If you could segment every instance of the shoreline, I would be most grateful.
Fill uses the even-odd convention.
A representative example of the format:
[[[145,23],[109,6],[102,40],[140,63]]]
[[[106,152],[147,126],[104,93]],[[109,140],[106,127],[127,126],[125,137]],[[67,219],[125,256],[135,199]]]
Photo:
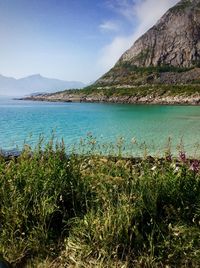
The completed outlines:
[[[183,162],[178,155],[176,156],[171,157],[171,155],[169,156],[158,157],[151,155],[147,155],[146,157],[142,156],[127,156],[107,155],[88,155],[84,155],[85,160],[86,159],[90,159],[94,157],[95,157],[100,160],[100,162],[104,163],[104,161],[111,161],[116,164],[118,164],[118,161],[131,162],[132,165],[136,165],[142,162],[145,162],[150,164],[154,164],[159,162],[159,164],[163,164],[166,162],[173,162],[179,165]],[[7,161],[11,161],[13,159],[18,159],[23,153],[23,151],[15,151],[1,152],[0,150],[0,157],[1,157]],[[194,161],[198,161],[199,163],[200,159],[197,157],[187,157],[187,161],[190,166]],[[34,151],[33,151],[29,153],[30,158],[34,155]],[[70,155],[66,155],[66,159],[64,160],[70,159]],[[83,155],[76,154],[77,158],[79,156],[83,157]],[[45,153],[45,151],[44,151],[40,153],[42,154],[41,155]],[[170,157],[170,160],[167,158]],[[56,150],[54,153],[56,154]]]
[[[151,153],[145,156],[143,155],[123,155],[113,154],[103,155],[96,153],[97,154],[93,154],[87,153],[89,154],[83,154],[77,153],[74,155],[83,157],[87,159],[87,158],[96,157],[100,159],[106,159],[110,160],[116,163],[119,159],[125,161],[131,161],[133,165],[141,162],[145,160],[146,162],[150,163],[154,163],[158,161],[160,161],[160,163],[167,161],[175,161],[179,164],[181,162],[179,153],[176,155],[171,153],[167,156],[166,156],[163,151],[163,155],[158,156]],[[10,160],[14,158],[18,158],[23,154],[24,150],[20,150],[14,149],[8,150],[0,149],[0,157],[1,157],[7,160]],[[197,160],[200,161],[200,157],[196,156],[188,155],[186,159],[190,162]],[[29,156],[33,156],[35,151],[33,150],[35,149],[31,149]],[[72,154],[66,154],[66,158],[70,158]],[[41,150],[41,155],[45,153],[44,149],[42,152]],[[53,150],[54,153],[56,153],[56,150]],[[167,159],[170,157],[171,160]]]
[[[53,94],[44,94],[46,95],[31,96],[18,99],[21,100],[40,101],[53,102],[57,102],[80,103],[105,103],[128,104],[142,104],[157,105],[155,104],[162,105],[186,105],[199,106],[200,104],[200,95],[195,94],[191,96],[177,96],[179,95],[171,96],[157,96],[155,97],[151,95],[143,96],[144,97],[130,96],[111,96],[109,97],[104,95],[98,96],[99,95],[85,96],[69,95],[61,96],[57,96],[57,94],[51,95]]]

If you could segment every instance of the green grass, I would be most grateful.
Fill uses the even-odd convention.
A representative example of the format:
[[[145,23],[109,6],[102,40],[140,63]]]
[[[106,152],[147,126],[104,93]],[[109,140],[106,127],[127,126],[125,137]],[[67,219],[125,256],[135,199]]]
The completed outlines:
[[[177,267],[198,267],[200,263],[200,181],[199,162],[187,158],[183,152],[178,158],[172,158],[169,151],[164,158],[149,157],[123,159],[120,147],[116,157],[106,157],[96,153],[95,143],[91,141],[91,147],[87,153],[77,154],[75,150],[69,156],[63,143],[54,145],[51,141],[43,150],[40,143],[33,151],[27,145],[19,158],[10,158],[0,157],[0,253],[16,267]]]
[[[133,87],[115,87],[117,86],[104,87],[90,86],[80,90],[69,90],[65,91],[66,95],[70,94],[74,94],[78,96],[94,96],[92,97],[99,95],[110,97],[115,96],[133,96],[143,97],[148,96],[153,94],[155,97],[158,96],[190,96],[194,94],[199,94],[200,92],[200,86],[199,81],[196,81],[196,83],[188,85],[158,85],[160,84],[154,85],[135,86]]]
[[[185,0],[183,1],[180,3],[179,3],[170,9],[170,11],[175,12],[175,13],[178,12],[184,11],[185,9],[191,6],[192,6],[191,3],[191,1],[189,0]]]
[[[170,66],[166,65],[154,67],[155,66],[143,67],[138,67],[134,65],[130,65],[129,63],[120,63],[112,69],[102,77],[102,82],[101,79],[94,84],[86,87],[82,89],[74,89],[62,91],[55,93],[57,94],[61,93],[62,95],[61,99],[70,95],[74,97],[78,97],[82,98],[87,97],[97,98],[101,96],[108,97],[119,97],[123,96],[130,97],[148,97],[150,96],[154,98],[159,97],[183,96],[188,97],[199,94],[200,92],[200,80],[196,79],[186,84],[185,83],[173,84],[169,81],[169,84],[164,84],[156,80],[162,73],[181,73],[183,75],[195,67],[187,68]],[[58,95],[56,98],[59,99]],[[194,63],[197,65],[199,63]]]
[[[131,65],[130,63],[126,62],[122,63],[120,63],[119,66],[121,68],[127,69],[128,71],[137,73],[141,74],[145,74],[160,73],[171,72],[180,73],[188,71],[193,69],[194,67],[187,68],[185,67],[178,67],[167,65],[154,66],[144,67],[139,67],[135,65]],[[137,57],[141,58],[141,61],[146,59],[147,56],[145,55],[148,55],[149,51],[147,49],[147,51],[140,53],[142,54]]]

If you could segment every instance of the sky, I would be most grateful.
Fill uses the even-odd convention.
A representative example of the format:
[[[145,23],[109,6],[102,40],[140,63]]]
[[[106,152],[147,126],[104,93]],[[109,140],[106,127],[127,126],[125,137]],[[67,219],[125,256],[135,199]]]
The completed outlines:
[[[55,78],[70,81],[81,81],[85,83],[93,82],[110,69],[124,52],[131,46],[138,37],[155,24],[158,19],[172,6],[178,2],[178,0],[0,0],[0,34],[1,38],[0,47],[0,74],[11,77],[20,78],[34,74],[40,74],[46,77]]]

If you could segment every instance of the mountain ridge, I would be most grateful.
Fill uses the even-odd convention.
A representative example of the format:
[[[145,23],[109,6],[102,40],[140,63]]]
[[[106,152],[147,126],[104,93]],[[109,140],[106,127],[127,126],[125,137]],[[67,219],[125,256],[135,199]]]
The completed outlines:
[[[200,5],[200,0],[183,0],[178,2],[175,6],[171,8],[160,18],[156,24],[145,33],[141,37],[135,41],[134,45],[127,51],[123,54],[119,61],[126,61],[131,59],[136,66],[143,66],[147,67],[152,66],[168,65],[179,67],[187,67],[196,66],[196,62],[200,64],[200,41],[199,39],[200,21],[197,15],[200,15],[200,8],[197,6]],[[133,55],[138,53],[136,50],[140,44],[139,53],[140,55],[136,55],[136,60]],[[187,40],[188,42],[184,39],[191,39],[193,48],[185,46],[191,43],[190,40]],[[147,51],[141,51],[144,47],[144,41],[147,41],[146,48]],[[174,50],[177,45],[180,50],[175,52],[180,52],[174,55]],[[189,32],[185,33],[182,29],[186,28],[186,23]],[[195,23],[198,23],[197,28],[195,24]],[[143,53],[143,57],[140,57],[142,53]],[[177,27],[173,27],[174,24]],[[184,50],[185,54],[182,54]],[[145,52],[148,55],[144,55]]]
[[[31,94],[36,92],[41,93],[45,92],[48,93],[54,92],[59,90],[63,90],[75,88],[82,88],[86,85],[84,83],[77,81],[66,81],[52,78],[48,78],[43,76],[40,74],[35,74],[21,78],[17,79],[12,77],[8,77],[1,74],[0,75],[0,95],[20,96],[27,95]]]
[[[104,85],[109,85],[113,83],[142,84],[148,83],[149,81],[157,83],[163,83],[162,78],[157,74],[167,72],[176,73],[182,71],[181,69],[185,69],[184,71],[190,71],[191,68],[200,68],[200,0],[182,0],[170,9],[159,19],[157,23],[139,38],[134,43],[120,58],[112,69],[95,82],[97,84]],[[200,78],[199,73],[195,76],[193,71],[193,78],[190,80],[196,80]],[[181,79],[175,79],[174,83],[182,83]],[[155,75],[152,77],[148,77],[150,73]],[[174,82],[169,79],[169,84]],[[187,83],[188,81],[183,80],[183,83]],[[125,76],[130,79],[124,79]]]

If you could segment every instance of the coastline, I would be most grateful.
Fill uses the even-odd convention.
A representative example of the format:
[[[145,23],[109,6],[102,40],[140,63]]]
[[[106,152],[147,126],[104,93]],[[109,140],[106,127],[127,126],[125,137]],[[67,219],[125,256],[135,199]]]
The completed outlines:
[[[144,96],[118,96],[94,95],[88,95],[90,96],[80,95],[70,94],[68,95],[66,94],[62,96],[59,94],[44,94],[46,95],[41,95],[25,97],[26,98],[20,98],[20,100],[42,101],[53,102],[73,102],[96,103],[102,103],[135,104],[149,104],[172,105],[200,105],[200,96],[199,94],[195,94],[190,96],[179,95],[169,96],[154,96],[150,95]]]

